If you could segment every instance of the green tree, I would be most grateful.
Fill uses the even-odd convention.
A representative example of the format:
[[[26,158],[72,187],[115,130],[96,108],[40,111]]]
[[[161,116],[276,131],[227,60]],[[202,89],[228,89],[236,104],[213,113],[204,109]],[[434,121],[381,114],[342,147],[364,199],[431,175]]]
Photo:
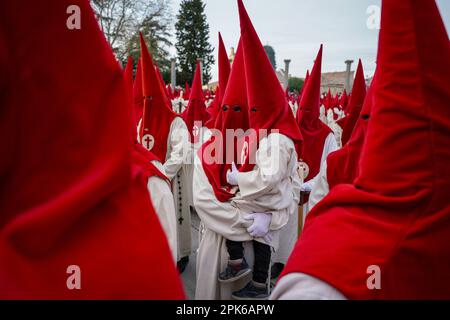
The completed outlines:
[[[197,61],[199,58],[203,60],[203,79],[206,84],[211,78],[211,67],[214,63],[213,48],[209,42],[209,26],[204,12],[205,6],[202,0],[183,0],[180,6],[180,10],[177,17],[177,21],[175,26],[177,42],[175,46],[177,51],[178,57],[179,74],[178,77],[180,83],[187,81],[191,84]]]
[[[304,84],[304,80],[300,78],[296,77],[292,77],[290,78],[289,79],[289,91],[292,92],[296,91],[298,93],[303,88]]]
[[[264,48],[272,65],[275,71],[277,67],[276,60],[276,55],[275,51],[272,46],[266,45]]]

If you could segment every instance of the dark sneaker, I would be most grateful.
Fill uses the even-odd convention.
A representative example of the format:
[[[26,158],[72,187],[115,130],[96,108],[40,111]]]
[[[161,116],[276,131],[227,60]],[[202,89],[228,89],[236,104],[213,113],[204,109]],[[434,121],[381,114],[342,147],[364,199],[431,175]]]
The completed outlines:
[[[238,291],[232,293],[232,298],[235,300],[267,300],[269,296],[267,286],[260,287],[255,285],[253,281],[251,281],[242,289]]]
[[[236,281],[246,276],[251,273],[251,270],[244,257],[243,262],[237,265],[232,265],[228,264],[228,265],[225,270],[225,271],[220,273],[218,278],[219,282],[227,283]]]
[[[280,263],[274,263],[271,268],[271,279],[277,279],[280,275],[282,272],[284,268],[284,264]]]
[[[180,259],[181,260],[177,262],[177,265],[179,273],[182,274],[185,270],[189,262],[189,257],[184,257]]]

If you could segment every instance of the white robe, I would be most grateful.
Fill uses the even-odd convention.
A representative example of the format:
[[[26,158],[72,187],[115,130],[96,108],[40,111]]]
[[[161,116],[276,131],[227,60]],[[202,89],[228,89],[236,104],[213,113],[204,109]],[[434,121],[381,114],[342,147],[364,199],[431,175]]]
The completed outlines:
[[[229,258],[225,244],[226,239],[237,241],[249,241],[253,240],[246,230],[250,223],[243,218],[246,214],[253,212],[267,212],[267,207],[273,207],[272,220],[269,228],[273,238],[272,247],[277,248],[279,231],[287,222],[291,214],[296,210],[299,198],[299,194],[292,184],[292,180],[299,179],[297,173],[297,156],[293,142],[287,137],[277,134],[272,134],[261,140],[256,157],[256,165],[252,172],[238,174],[238,180],[241,190],[232,201],[223,203],[217,200],[199,159],[196,154],[194,169],[194,201],[197,212],[202,222],[202,233],[197,260],[197,276],[196,299],[216,300],[221,299],[230,299],[232,292],[240,289],[250,279],[246,279],[232,284],[220,284],[217,279],[220,272],[224,270]],[[247,260],[252,267],[253,264],[253,247],[246,242],[244,251]],[[268,158],[269,153],[281,164],[277,167]],[[263,239],[253,239],[265,243]]]
[[[149,191],[153,206],[157,214],[164,231],[170,247],[174,261],[175,263],[177,260],[177,226],[176,213],[173,199],[173,195],[169,184],[164,180],[157,176],[149,177],[148,184],[148,191]],[[151,162],[164,174],[164,169],[160,163],[156,161]]]
[[[343,294],[336,289],[325,282],[321,281],[321,280],[303,273],[291,273],[280,279],[271,295],[270,300],[347,300]]]
[[[322,165],[320,171],[315,180],[314,186],[310,194],[308,204],[310,212],[311,211],[315,205],[321,201],[329,192],[329,185],[327,179],[327,161],[325,161]]]
[[[274,259],[274,263],[279,263],[286,264],[287,261],[298,239],[298,209],[297,208],[293,214],[290,217],[288,224],[283,228],[280,234],[280,242],[279,249],[275,252]],[[330,133],[325,141],[321,161],[323,167],[324,162],[326,165],[326,159],[330,153],[337,150],[337,146],[336,142],[332,133]],[[303,224],[307,214],[309,211],[309,205],[308,203],[303,206]],[[311,188],[315,183],[315,178],[304,184],[307,188]]]
[[[175,205],[177,220],[177,238],[178,247],[177,260],[190,255],[192,251],[191,226],[191,218],[189,200],[189,194],[192,186],[189,182],[188,172],[186,168],[186,163],[190,155],[190,150],[189,133],[186,125],[180,117],[176,117],[171,124],[168,140],[166,160],[164,164],[164,171],[166,175],[172,182],[172,191]]]

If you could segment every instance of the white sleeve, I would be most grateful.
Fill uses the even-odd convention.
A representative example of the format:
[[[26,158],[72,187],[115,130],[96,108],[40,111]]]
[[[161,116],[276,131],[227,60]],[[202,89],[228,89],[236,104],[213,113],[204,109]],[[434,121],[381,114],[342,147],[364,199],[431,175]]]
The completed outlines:
[[[291,273],[281,278],[276,285],[270,297],[270,300],[347,300],[347,298],[339,291],[325,282],[303,273]]]
[[[246,200],[250,200],[255,199],[268,192],[267,191],[272,189],[286,177],[289,163],[291,156],[290,151],[291,151],[287,144],[279,134],[272,134],[266,139],[262,139],[258,150],[256,154],[256,164],[255,169],[249,172],[242,172],[237,174],[237,179],[240,191],[241,197]]]
[[[310,210],[326,196],[329,192],[329,185],[327,179],[327,162],[325,161],[322,166],[321,169],[320,173],[316,176],[315,181],[314,187],[311,192],[309,198],[308,206]]]
[[[329,154],[333,152],[338,150],[337,142],[333,133],[330,133],[327,137],[324,143],[324,146],[322,154],[321,161],[320,171],[322,171],[323,170],[323,166],[326,165],[326,161]],[[314,189],[316,184],[320,178],[319,173],[313,178],[303,184],[303,190],[310,192]]]
[[[326,162],[328,155],[333,152],[338,150],[338,147],[336,139],[334,133],[330,133],[327,137],[324,144],[324,147],[321,160],[321,167],[325,161]]]
[[[191,145],[189,141],[189,133],[186,125],[180,117],[176,117],[172,122],[169,134],[168,149],[168,156],[166,161],[164,164],[164,172],[171,181],[173,179],[186,161],[190,153]]]

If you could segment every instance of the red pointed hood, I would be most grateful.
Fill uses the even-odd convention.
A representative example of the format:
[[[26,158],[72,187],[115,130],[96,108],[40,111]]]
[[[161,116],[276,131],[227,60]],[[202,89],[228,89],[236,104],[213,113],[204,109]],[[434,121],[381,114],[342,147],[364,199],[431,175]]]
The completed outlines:
[[[362,108],[366,94],[366,85],[363,68],[361,60],[359,60],[351,97],[349,102],[348,109],[349,114],[346,118],[343,128],[342,139],[342,145],[346,144],[350,138]]]
[[[297,99],[297,103],[299,106],[301,99],[302,95],[304,91],[307,81],[309,80],[310,74],[309,70],[308,69],[304,80],[303,86],[300,91]],[[299,109],[297,109],[297,114],[299,111]]]
[[[137,128],[139,122],[142,118],[143,114],[144,102],[143,88],[142,79],[142,60],[140,59],[139,58],[138,62],[135,79],[133,86],[133,99],[134,109],[135,121],[135,125]]]
[[[162,87],[166,97],[169,103],[169,105],[171,104],[171,100],[169,92],[166,84],[165,83],[160,70],[158,66],[155,66],[155,70],[158,77],[160,83]]]
[[[219,114],[229,77],[231,68],[230,63],[221,34],[219,33],[219,52],[218,56],[219,68],[219,85],[216,90],[216,94],[214,100],[208,110],[210,117],[206,125],[209,129],[210,128],[214,127],[217,119],[218,114]]]
[[[193,84],[188,105],[184,113],[183,118],[185,122],[190,133],[191,141],[193,144],[199,141],[200,128],[206,124],[209,119],[209,115],[206,110],[205,100],[201,80],[201,70],[200,63],[197,63],[196,69],[193,81]],[[196,125],[196,123],[200,122],[201,126]]]
[[[129,97],[130,97],[130,101],[132,101],[133,93],[133,61],[132,57],[129,57],[124,71],[124,76],[127,89]]]
[[[137,139],[137,127],[135,121],[136,116],[135,115],[133,96],[133,61],[132,57],[129,57],[127,63],[126,67],[124,71],[124,75],[125,83],[127,88],[127,92],[129,100],[129,104],[127,106],[132,119],[131,128],[131,136],[133,144]]]
[[[330,109],[332,107],[332,103],[333,97],[332,99],[331,89],[328,89],[328,91],[325,99],[325,103],[324,105],[326,110]]]
[[[129,111],[125,106],[129,104],[123,73],[101,31],[88,1],[73,0],[43,1],[24,4],[13,1],[0,1],[1,59],[0,103],[1,107],[0,131],[4,141],[3,150],[9,156],[0,158],[0,284],[0,299],[178,299],[183,298],[182,287],[162,229],[152,206],[142,174],[131,162],[131,146],[129,136],[131,119]],[[66,9],[75,4],[82,13],[81,30],[66,29]],[[81,290],[68,290],[71,275],[77,274],[76,267],[81,271]],[[45,17],[36,27],[36,17]]]
[[[206,110],[207,111],[209,115],[209,119],[206,123],[205,126],[210,129],[214,127],[218,115],[220,111],[220,106],[219,102],[221,93],[220,92],[220,87],[218,86],[215,91],[214,99],[213,100],[210,105]]]
[[[171,85],[167,85],[166,88],[168,95],[168,97],[170,101],[174,99],[175,98],[174,95],[172,88],[172,86]]]
[[[448,146],[450,139],[450,59],[450,42],[436,4],[434,0],[383,0],[377,66],[377,78],[371,117],[361,160],[360,173],[353,185],[339,185],[309,213],[303,234],[286,267],[286,272],[304,272],[325,281],[351,299],[450,299],[450,260],[448,248],[450,241],[450,205],[447,197],[450,186],[450,150]],[[381,290],[369,290],[367,285],[374,277],[372,266],[379,266]],[[339,256],[336,252],[346,253]]]
[[[340,99],[340,106],[341,106],[343,110],[345,110],[348,104],[348,98],[347,91],[344,89],[343,93]]]
[[[250,126],[257,131],[262,130],[269,130],[267,131],[277,130],[282,134],[293,140],[297,146],[301,143],[302,137],[286,99],[285,94],[263,47],[244,6],[242,0],[238,0],[241,31],[241,38],[244,56],[246,79],[248,102],[250,110]]]
[[[304,84],[305,86],[306,84],[309,79],[310,75],[310,71],[308,69],[305,77]]]
[[[171,125],[176,116],[172,110],[159,78],[151,57],[142,34],[140,35],[141,45],[142,73],[144,101],[144,109],[140,133],[140,140],[142,145],[157,156],[161,163],[165,162],[167,154],[167,143]]]
[[[299,108],[297,112],[297,120],[300,124],[301,121],[306,122],[315,122],[319,119],[320,113],[320,98],[321,76],[322,54],[323,50],[323,46],[321,45],[314,64],[311,74],[308,78],[308,80],[305,84],[302,96],[299,103]]]
[[[225,47],[221,34],[219,32],[219,52],[218,56],[219,68],[219,87],[223,89],[220,93],[219,108],[221,104],[222,105],[223,98],[225,94],[227,85],[231,70],[230,62]]]
[[[190,94],[191,92],[190,87],[188,82],[186,80],[185,85],[185,91],[183,97],[184,100],[189,100],[190,98]]]
[[[329,134],[332,132],[330,128],[323,123],[320,119],[320,95],[322,58],[323,46],[321,45],[310,76],[307,82],[301,98],[299,108],[297,112],[297,122],[303,137],[303,146],[302,159],[309,167],[309,175],[306,179],[308,180],[314,178],[318,173],[320,169],[320,163],[322,156],[325,141]]]
[[[231,191],[231,186],[227,185],[226,174],[231,166],[231,162],[240,163],[240,154],[242,139],[235,138],[232,145],[227,143],[227,129],[237,130],[242,128],[242,134],[249,129],[249,115],[247,97],[245,70],[242,46],[239,44],[233,64],[230,76],[219,117],[215,129],[220,130],[223,149],[222,155],[220,163],[211,163],[207,153],[209,146],[216,140],[212,139],[204,144],[199,152],[203,161],[203,168],[213,189],[217,199],[223,202],[228,201],[235,195]]]

